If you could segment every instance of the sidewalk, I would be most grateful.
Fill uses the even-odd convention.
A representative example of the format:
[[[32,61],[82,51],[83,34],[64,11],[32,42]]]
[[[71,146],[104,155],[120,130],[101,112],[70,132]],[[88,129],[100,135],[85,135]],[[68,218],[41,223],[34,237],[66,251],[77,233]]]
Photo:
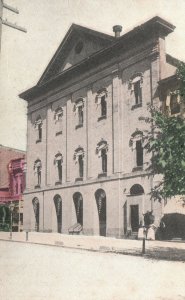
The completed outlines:
[[[119,239],[107,237],[94,236],[74,235],[68,235],[56,233],[51,233],[29,232],[28,235],[24,232],[13,232],[11,240],[9,232],[0,232],[0,240],[13,241],[19,242],[32,243],[44,245],[49,245],[63,247],[68,248],[81,249],[90,251],[109,252],[128,255],[133,255],[142,256],[142,245],[143,241],[139,240]],[[185,261],[185,243],[174,242],[164,241],[149,241],[145,240],[145,258],[161,259],[183,261]]]

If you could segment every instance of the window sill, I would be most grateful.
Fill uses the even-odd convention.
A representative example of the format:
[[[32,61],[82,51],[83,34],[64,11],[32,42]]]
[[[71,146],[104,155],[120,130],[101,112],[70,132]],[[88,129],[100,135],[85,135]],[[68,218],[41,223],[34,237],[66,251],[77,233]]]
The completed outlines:
[[[77,177],[79,178],[75,178],[75,182],[78,182],[83,181],[83,177]]]
[[[98,121],[100,121],[107,118],[107,116],[105,115],[101,116],[98,118]]]
[[[132,172],[138,171],[142,171],[143,170],[143,166],[136,166],[138,167],[134,167],[132,170]]]
[[[98,174],[98,178],[107,177],[107,172],[103,172],[103,173]]]
[[[75,126],[75,130],[76,129],[83,127],[83,124],[79,124]]]
[[[138,103],[140,104],[136,104],[131,107],[131,111],[132,110],[142,107],[142,103]]]
[[[33,188],[38,189],[41,187],[38,183],[38,185],[34,185],[36,186]]]
[[[55,181],[55,186],[63,184],[62,183],[62,181],[57,181],[56,183]]]
[[[57,131],[55,135],[57,136],[62,134],[62,131],[58,131],[58,133]]]
[[[36,144],[41,142],[43,140],[39,139],[37,141],[36,139]]]

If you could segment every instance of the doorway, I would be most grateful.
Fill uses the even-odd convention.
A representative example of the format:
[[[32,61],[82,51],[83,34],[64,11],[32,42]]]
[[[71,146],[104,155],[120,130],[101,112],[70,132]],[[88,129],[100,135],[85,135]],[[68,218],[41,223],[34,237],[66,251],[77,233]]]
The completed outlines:
[[[130,206],[131,218],[131,224],[132,232],[137,232],[139,227],[139,205],[132,205]]]
[[[98,189],[95,193],[96,202],[98,211],[99,219],[99,232],[100,236],[106,236],[106,195],[104,190],[102,189]]]

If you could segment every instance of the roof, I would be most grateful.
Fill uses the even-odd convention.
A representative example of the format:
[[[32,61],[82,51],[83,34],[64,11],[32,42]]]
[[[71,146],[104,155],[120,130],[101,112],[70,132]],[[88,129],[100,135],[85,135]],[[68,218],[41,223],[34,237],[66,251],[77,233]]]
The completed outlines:
[[[72,24],[67,32],[65,36],[54,55],[46,68],[37,84],[40,85],[42,82],[44,80],[49,68],[51,68],[60,54],[61,53],[65,51],[65,48],[68,44],[70,40],[74,35],[77,36],[81,33],[85,33],[84,34],[92,37],[97,38],[103,41],[104,41],[104,46],[110,45],[115,39],[115,37],[101,32],[96,31],[92,29],[84,27],[80,25],[74,24]]]
[[[137,43],[135,42],[142,43],[146,39],[152,36],[156,36],[156,34],[166,36],[170,33],[175,29],[174,25],[157,16],[135,28],[116,39],[114,37],[77,25],[73,24],[70,28],[61,44],[58,49],[60,49],[66,42],[70,35],[70,32],[75,29],[84,31],[100,37],[108,41],[109,41],[109,45],[98,51],[76,64],[58,74],[46,82],[41,83],[44,75],[50,67],[53,62],[56,58],[58,50],[56,52],[45,71],[37,85],[20,94],[19,97],[28,101],[35,97],[36,97],[54,88],[66,80],[69,80],[70,76],[78,76],[80,72],[83,72],[89,68],[95,67],[101,63],[110,60],[116,52],[122,51],[122,52],[126,51],[132,47]]]
[[[178,79],[178,78],[176,74],[172,75],[163,79],[162,78],[159,82],[158,81],[159,85],[164,85],[168,84],[172,82],[175,82],[176,81],[177,83]]]
[[[9,178],[8,169],[8,165],[12,159],[14,159],[23,158],[25,155],[25,151],[19,150],[12,148],[0,145],[0,188],[8,188],[9,186]]]

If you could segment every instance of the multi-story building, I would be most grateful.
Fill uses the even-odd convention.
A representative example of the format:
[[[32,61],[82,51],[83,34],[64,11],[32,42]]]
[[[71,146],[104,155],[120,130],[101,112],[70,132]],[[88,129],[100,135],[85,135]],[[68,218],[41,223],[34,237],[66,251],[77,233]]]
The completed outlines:
[[[13,204],[12,219],[12,227],[13,231],[23,231],[23,191],[25,187],[25,151],[23,151],[7,147],[0,146],[0,230],[9,228],[10,224],[10,210],[9,208],[10,204]]]
[[[120,36],[122,27],[118,25],[113,27],[115,37],[73,24],[70,28],[39,81],[37,85],[19,95],[28,102],[27,163],[27,182],[24,197],[25,201],[24,210],[24,229],[48,232],[59,232],[66,233],[80,230],[87,235],[97,235],[123,237],[130,232],[136,232],[145,212],[152,210],[155,216],[156,222],[160,219],[162,212],[162,204],[150,200],[150,193],[155,181],[148,168],[150,156],[144,148],[143,134],[145,130],[150,129],[150,125],[138,119],[142,116],[150,116],[148,104],[167,107],[173,106],[167,83],[176,72],[177,60],[165,53],[165,39],[176,27],[159,17],[155,17],[145,23]],[[174,96],[174,106],[179,104]]]

